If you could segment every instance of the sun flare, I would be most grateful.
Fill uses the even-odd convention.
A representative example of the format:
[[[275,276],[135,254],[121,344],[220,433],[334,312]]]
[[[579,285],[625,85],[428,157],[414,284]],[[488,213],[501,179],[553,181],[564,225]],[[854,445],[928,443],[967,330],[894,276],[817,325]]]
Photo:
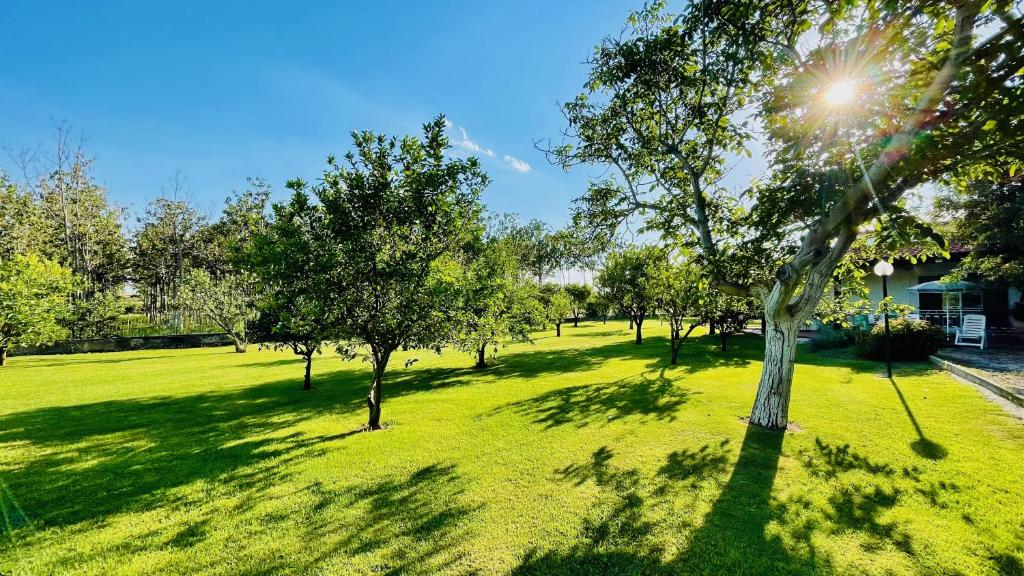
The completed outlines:
[[[849,79],[835,81],[828,88],[825,93],[824,98],[827,103],[832,106],[840,106],[845,105],[852,101],[857,92],[857,85],[853,80]]]

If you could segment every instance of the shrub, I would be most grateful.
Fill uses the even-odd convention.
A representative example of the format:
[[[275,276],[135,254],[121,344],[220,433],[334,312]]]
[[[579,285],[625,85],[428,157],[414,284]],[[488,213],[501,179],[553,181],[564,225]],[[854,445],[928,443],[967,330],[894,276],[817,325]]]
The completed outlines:
[[[829,324],[820,324],[814,335],[810,341],[810,346],[812,350],[821,350],[846,347],[854,343],[855,339],[855,330],[844,328]]]
[[[902,318],[904,319],[890,319],[891,355],[892,360],[927,360],[930,355],[935,353],[946,341],[946,335],[942,328],[921,320]],[[885,360],[885,335],[883,323],[879,322],[870,330],[857,335],[857,354],[862,357],[877,360]]]
[[[101,292],[86,300],[78,300],[71,303],[70,315],[66,320],[66,326],[72,339],[104,338],[120,335],[120,317],[124,312],[124,303],[118,295],[112,292]]]

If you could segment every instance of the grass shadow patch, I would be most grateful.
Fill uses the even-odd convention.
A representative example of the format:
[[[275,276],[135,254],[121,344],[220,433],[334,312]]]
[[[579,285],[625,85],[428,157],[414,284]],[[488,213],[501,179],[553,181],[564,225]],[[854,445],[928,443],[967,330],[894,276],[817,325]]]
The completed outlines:
[[[676,418],[676,411],[696,393],[679,386],[666,377],[663,368],[652,376],[650,372],[608,383],[576,385],[553,389],[535,396],[507,404],[497,408],[494,412],[512,410],[547,428],[570,425],[581,428],[590,425],[636,416],[670,421]]]

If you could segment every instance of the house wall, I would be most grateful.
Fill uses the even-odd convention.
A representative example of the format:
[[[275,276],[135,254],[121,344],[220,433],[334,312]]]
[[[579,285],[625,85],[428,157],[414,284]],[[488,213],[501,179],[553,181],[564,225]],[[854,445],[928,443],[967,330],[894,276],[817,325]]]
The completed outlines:
[[[951,272],[955,266],[957,262],[931,260],[926,262],[914,265],[904,264],[896,264],[894,272],[888,279],[889,294],[893,297],[896,304],[909,305],[920,310],[920,295],[906,290],[910,287],[920,283],[922,277],[941,277]],[[882,298],[881,279],[869,271],[866,282],[872,307],[876,307]],[[1016,302],[1024,300],[1024,296],[1019,289],[1008,288],[1008,306],[1012,309]]]
[[[910,305],[917,308],[919,304],[918,294],[907,291],[908,288],[917,284],[919,275],[914,269],[896,268],[893,273],[888,279],[888,294],[893,297],[894,303],[902,305]],[[882,279],[872,273],[867,279],[869,293],[868,297],[874,308],[882,299]]]
[[[903,304],[918,307],[919,303],[918,294],[910,292],[907,289],[921,282],[920,278],[926,276],[941,277],[951,272],[955,266],[954,262],[930,260],[925,262],[912,265],[896,263],[894,272],[888,279],[889,293],[897,304]],[[881,279],[871,272],[866,280],[870,291],[869,296],[870,300],[876,304],[882,299]]]
[[[952,271],[957,263],[946,260],[930,260],[925,262],[912,265],[904,264],[895,264],[894,272],[888,279],[889,294],[896,304],[909,305],[917,309],[920,305],[918,293],[911,292],[907,289],[921,282],[920,277],[942,277]],[[882,288],[881,279],[870,271],[865,281],[869,289],[869,299],[874,307],[882,300]]]

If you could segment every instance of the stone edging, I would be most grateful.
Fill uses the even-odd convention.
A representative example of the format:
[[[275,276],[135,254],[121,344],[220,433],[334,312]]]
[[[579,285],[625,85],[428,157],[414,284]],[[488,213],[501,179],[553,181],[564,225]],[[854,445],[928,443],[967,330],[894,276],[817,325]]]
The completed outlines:
[[[1024,407],[1024,398],[981,376],[962,366],[933,355],[929,357],[932,362],[938,366],[963,379],[985,388],[999,396],[1019,406]]]

